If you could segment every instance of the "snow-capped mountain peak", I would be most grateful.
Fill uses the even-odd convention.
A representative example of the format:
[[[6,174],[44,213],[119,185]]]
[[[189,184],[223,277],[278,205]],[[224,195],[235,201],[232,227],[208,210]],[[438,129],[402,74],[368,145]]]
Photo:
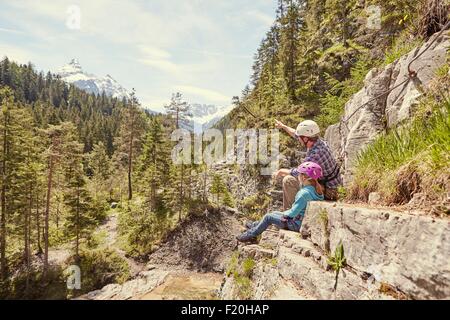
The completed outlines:
[[[127,90],[118,83],[112,76],[108,74],[104,77],[100,77],[84,72],[82,67],[77,59],[72,59],[69,63],[61,68],[57,73],[63,81],[73,84],[80,89],[81,89],[90,93],[99,94],[103,92],[107,95],[117,98],[129,97]]]
[[[83,73],[83,72],[82,68],[77,59],[72,59],[69,64],[66,65],[61,68],[58,73],[61,74],[70,74]]]

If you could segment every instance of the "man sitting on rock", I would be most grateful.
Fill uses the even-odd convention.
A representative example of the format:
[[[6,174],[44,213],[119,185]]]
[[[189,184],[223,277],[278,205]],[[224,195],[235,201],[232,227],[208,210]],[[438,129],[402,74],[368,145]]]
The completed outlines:
[[[300,231],[301,226],[308,202],[313,201],[324,200],[323,192],[323,188],[317,180],[322,176],[322,169],[318,164],[311,162],[305,162],[296,169],[298,173],[298,178],[299,184],[303,187],[295,194],[295,201],[290,209],[283,212],[274,212],[266,214],[261,221],[249,222],[245,226],[249,229],[237,237],[237,241],[244,242],[252,241],[271,225],[275,225],[280,228],[298,232]]]
[[[319,180],[320,184],[324,187],[324,195],[326,200],[336,201],[338,195],[337,188],[342,185],[342,178],[340,174],[340,168],[335,159],[327,143],[319,138],[320,129],[316,122],[309,120],[304,121],[299,124],[296,130],[283,124],[282,122],[276,120],[276,128],[282,129],[297,140],[308,149],[304,161],[314,162],[320,165],[323,171],[323,178]],[[289,209],[293,204],[295,196],[300,188],[300,183],[296,178],[299,173],[296,167],[295,169],[281,169],[274,173],[274,177],[283,177],[283,206],[284,210]]]

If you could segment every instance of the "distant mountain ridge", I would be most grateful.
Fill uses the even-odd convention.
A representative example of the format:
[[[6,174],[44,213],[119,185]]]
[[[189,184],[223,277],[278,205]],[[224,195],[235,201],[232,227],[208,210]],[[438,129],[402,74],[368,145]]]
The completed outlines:
[[[107,95],[116,98],[129,98],[129,94],[127,90],[108,74],[104,77],[99,77],[95,75],[85,72],[77,59],[72,59],[69,63],[65,65],[58,70],[57,75],[64,81],[68,83],[73,84],[78,88],[89,93],[100,94],[103,92]],[[199,133],[212,127],[233,109],[233,105],[226,107],[220,107],[210,104],[191,103],[192,121],[189,128],[194,130],[194,132]],[[145,109],[151,114],[156,114],[160,113],[149,109]]]
[[[210,128],[219,121],[234,108],[233,104],[227,107],[219,107],[214,105],[206,104],[201,104],[195,103],[191,105],[191,109],[193,116],[192,121],[193,119],[193,125],[195,133],[201,132]]]
[[[90,93],[99,94],[105,93],[107,95],[116,98],[129,98],[129,94],[127,90],[108,74],[104,77],[100,77],[85,72],[77,59],[72,59],[69,63],[61,68],[56,74],[64,81],[68,83],[73,84],[80,89]]]

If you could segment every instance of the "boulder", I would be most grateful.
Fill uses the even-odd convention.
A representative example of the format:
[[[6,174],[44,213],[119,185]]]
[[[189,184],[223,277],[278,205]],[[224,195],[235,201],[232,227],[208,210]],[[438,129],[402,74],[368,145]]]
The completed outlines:
[[[155,269],[155,270],[141,272],[138,278],[128,281],[121,285],[119,284],[111,284],[106,286],[99,290],[94,291],[78,298],[78,299],[91,300],[122,300],[133,299],[152,290],[164,282],[169,273],[168,271],[160,270]]]
[[[368,199],[368,203],[371,205],[379,205],[381,200],[381,195],[377,192],[371,192],[369,195]]]
[[[269,249],[262,248],[261,246],[254,244],[252,245],[247,245],[242,247],[241,252],[243,257],[253,258],[253,259],[257,260],[265,258],[272,258],[274,255],[274,251]]]
[[[259,245],[263,247],[268,249],[275,250],[278,244],[279,238],[279,234],[278,230],[269,229],[262,233],[260,241],[259,240]]]
[[[342,241],[347,262],[350,267],[362,274],[377,274],[380,281],[387,283],[402,292],[407,296],[414,299],[450,299],[450,221],[446,219],[435,219],[429,216],[411,214],[385,209],[372,209],[350,205],[322,202],[310,202],[302,226],[309,230],[311,241],[326,252],[328,246],[333,253],[338,244]],[[319,218],[325,210],[327,217],[327,229],[324,230],[323,223]]]
[[[364,82],[364,87],[351,98],[345,106],[344,114],[340,123],[330,126],[325,133],[325,139],[331,147],[333,154],[337,157],[342,156],[344,161],[344,185],[348,185],[352,180],[357,157],[360,152],[383,131],[387,128],[395,126],[401,122],[410,118],[414,114],[414,109],[423,93],[430,85],[438,68],[446,62],[446,53],[450,46],[450,32],[447,31],[421,56],[410,66],[417,73],[417,77],[407,83],[400,85],[408,76],[408,64],[423,51],[437,35],[435,35],[420,47],[416,48],[391,64],[383,68],[374,68],[367,75]],[[388,90],[399,86],[387,95],[382,94]],[[363,107],[359,108],[367,101],[372,101]]]
[[[339,124],[335,124],[330,126],[329,126],[326,130],[324,138],[327,142],[332,152],[333,156],[337,159],[341,156],[341,138],[342,140],[340,126]]]
[[[435,76],[436,70],[446,62],[446,58],[447,52],[450,46],[450,32],[446,32],[444,35],[437,39],[432,46],[411,65],[411,69],[417,72],[417,76],[414,80],[409,82],[407,86],[402,86],[392,91],[387,98],[386,107],[387,125],[391,127],[404,120],[410,118],[418,101],[418,99],[428,87]],[[423,51],[428,44],[436,38],[437,34],[435,34],[422,46],[413,50],[393,63],[394,67],[391,81],[390,88],[394,87],[409,76],[408,66],[415,57]]]
[[[363,108],[359,108],[359,106],[378,96],[389,89],[390,79],[393,70],[393,66],[391,65],[383,69],[373,69],[366,75],[364,88],[353,96],[345,106],[344,119],[350,120],[341,124],[341,145],[340,149],[344,154],[344,165],[345,169],[344,176],[344,185],[351,180],[355,164],[358,154],[362,148],[371,142],[385,127],[384,120],[384,113],[386,98],[382,96],[376,100],[369,103]],[[336,141],[332,144],[336,145]]]

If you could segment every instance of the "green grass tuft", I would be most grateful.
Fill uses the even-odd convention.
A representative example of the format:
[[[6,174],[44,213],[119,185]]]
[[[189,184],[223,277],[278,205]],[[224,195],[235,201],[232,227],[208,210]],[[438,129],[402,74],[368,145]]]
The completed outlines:
[[[427,104],[428,111],[420,113],[412,121],[379,136],[358,156],[355,178],[349,190],[349,198],[355,200],[362,200],[367,201],[369,193],[375,191],[380,192],[386,204],[403,204],[409,201],[415,192],[424,192],[431,200],[440,198],[445,192],[449,180],[450,160],[450,100],[447,98],[431,107]]]

